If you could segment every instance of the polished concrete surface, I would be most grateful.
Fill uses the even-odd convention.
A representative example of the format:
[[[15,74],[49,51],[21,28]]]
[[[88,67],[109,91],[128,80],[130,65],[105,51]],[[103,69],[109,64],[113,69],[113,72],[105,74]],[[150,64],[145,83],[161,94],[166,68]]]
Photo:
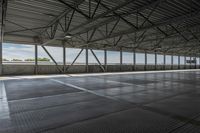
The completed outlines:
[[[16,77],[12,79],[2,80],[0,82],[0,133],[200,133],[200,70],[189,71],[150,73],[133,74],[133,73],[96,75],[78,76],[72,76],[68,75],[64,76],[47,76],[42,78],[38,77],[36,78],[29,76],[28,78]]]

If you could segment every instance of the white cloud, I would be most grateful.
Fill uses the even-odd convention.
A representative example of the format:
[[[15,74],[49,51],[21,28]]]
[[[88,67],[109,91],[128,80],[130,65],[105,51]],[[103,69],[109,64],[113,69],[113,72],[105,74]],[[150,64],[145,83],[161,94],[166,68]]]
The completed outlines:
[[[16,46],[18,45],[12,44],[3,44],[3,58],[9,59],[10,60],[15,58],[16,59],[23,59],[21,60],[28,58],[33,58],[34,56],[34,50],[33,52],[34,48],[33,50],[34,47],[30,45]]]

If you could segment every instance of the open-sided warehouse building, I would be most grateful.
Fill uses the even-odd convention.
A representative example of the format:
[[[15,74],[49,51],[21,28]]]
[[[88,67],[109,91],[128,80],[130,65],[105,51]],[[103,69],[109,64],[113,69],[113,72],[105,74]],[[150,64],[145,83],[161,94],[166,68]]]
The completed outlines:
[[[200,1],[196,0],[0,0],[1,13],[0,24],[0,79],[0,133],[98,133],[192,133],[200,133],[200,74],[199,70],[200,66]]]

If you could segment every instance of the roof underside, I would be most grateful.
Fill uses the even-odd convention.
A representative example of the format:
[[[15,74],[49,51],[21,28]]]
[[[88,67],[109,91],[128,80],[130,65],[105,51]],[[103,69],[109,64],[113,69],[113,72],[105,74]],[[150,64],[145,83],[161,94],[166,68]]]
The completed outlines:
[[[37,44],[53,46],[79,47],[80,48],[88,46],[89,48],[98,49],[102,49],[117,50],[122,49],[126,51],[133,51],[131,50],[153,52],[155,51],[163,53],[163,52],[183,55],[188,54],[194,55],[199,54],[200,42],[200,7],[200,0],[27,0],[9,0],[7,6],[4,36],[4,42],[20,43],[27,44]],[[66,36],[71,36],[71,38],[66,38]]]

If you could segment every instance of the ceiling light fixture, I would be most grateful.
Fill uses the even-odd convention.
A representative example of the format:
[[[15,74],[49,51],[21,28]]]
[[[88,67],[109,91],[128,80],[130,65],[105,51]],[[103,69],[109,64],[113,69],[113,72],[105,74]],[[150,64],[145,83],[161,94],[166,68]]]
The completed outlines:
[[[66,34],[65,38],[69,39],[73,37],[69,35],[67,35]]]
[[[70,34],[66,34],[64,38],[69,39],[73,38],[72,37],[72,35]]]

